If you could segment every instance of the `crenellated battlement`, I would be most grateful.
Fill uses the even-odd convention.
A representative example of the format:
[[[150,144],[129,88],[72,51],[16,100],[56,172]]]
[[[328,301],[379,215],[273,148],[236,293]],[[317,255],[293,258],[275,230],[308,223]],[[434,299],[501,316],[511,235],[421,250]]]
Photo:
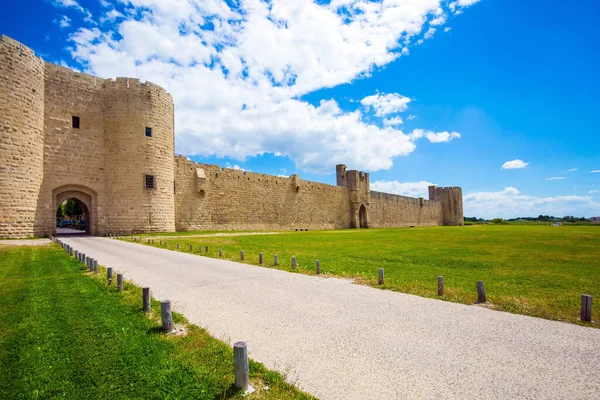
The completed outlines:
[[[181,170],[188,170],[190,175],[198,176],[197,171],[198,167],[204,171],[199,175],[203,175],[207,181],[220,179],[224,179],[239,182],[240,184],[249,183],[259,183],[266,186],[271,185],[275,185],[288,186],[302,190],[331,191],[347,191],[347,189],[322,183],[302,180],[298,174],[287,176],[279,176],[254,172],[231,168],[210,164],[197,163],[182,155],[176,155],[175,160],[177,167]]]
[[[123,77],[119,77],[115,78],[103,79],[102,88],[113,91],[116,90],[123,90],[132,91],[134,90],[145,91],[149,94],[165,95],[172,98],[171,94],[166,90],[160,86],[150,81],[141,81],[137,78]]]
[[[0,37],[0,46],[10,49],[20,56],[31,57],[35,57],[42,61],[42,57],[36,55],[34,50],[30,48],[18,41],[6,35],[2,34]]]

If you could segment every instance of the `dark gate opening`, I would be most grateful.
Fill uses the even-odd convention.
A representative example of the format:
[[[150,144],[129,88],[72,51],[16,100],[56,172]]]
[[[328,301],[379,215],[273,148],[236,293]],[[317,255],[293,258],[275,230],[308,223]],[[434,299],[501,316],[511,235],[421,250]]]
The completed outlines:
[[[360,228],[368,228],[368,224],[366,207],[363,205],[362,204],[359,210],[359,220]]]
[[[90,234],[91,230],[91,215],[86,205],[81,201],[76,198],[70,198],[62,202],[58,207],[56,213],[56,235],[67,235]]]

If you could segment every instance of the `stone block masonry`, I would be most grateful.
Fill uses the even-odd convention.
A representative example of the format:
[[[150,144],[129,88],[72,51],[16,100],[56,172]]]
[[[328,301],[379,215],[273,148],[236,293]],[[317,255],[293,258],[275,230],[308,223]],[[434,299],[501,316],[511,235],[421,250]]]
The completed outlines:
[[[286,178],[219,167],[215,165],[197,164],[179,155],[176,159],[176,227],[177,231],[206,229],[215,230],[272,230],[293,229],[299,227],[313,229],[325,229],[346,228],[350,226],[349,194],[346,188],[301,180],[297,175]]]
[[[45,62],[30,49],[3,34],[0,38],[0,239],[50,235],[56,232],[56,210],[62,202],[71,198],[79,201],[85,209],[88,233],[97,235],[205,229],[248,230],[324,229],[440,225],[463,225],[461,188],[430,188],[430,201],[370,191],[369,174],[337,165],[337,186],[305,181],[298,176],[279,177],[194,163],[185,157],[174,155],[174,107],[171,95],[155,84],[132,78],[103,79]]]

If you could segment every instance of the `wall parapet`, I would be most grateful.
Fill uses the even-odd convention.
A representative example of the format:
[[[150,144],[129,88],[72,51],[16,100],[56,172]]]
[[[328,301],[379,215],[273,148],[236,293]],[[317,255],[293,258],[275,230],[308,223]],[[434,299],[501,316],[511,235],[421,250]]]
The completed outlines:
[[[419,203],[422,201],[423,206],[439,207],[440,202],[435,200],[428,200],[421,197],[416,198],[407,196],[400,195],[388,193],[375,191],[371,191],[371,197],[374,198],[389,200],[405,201]]]

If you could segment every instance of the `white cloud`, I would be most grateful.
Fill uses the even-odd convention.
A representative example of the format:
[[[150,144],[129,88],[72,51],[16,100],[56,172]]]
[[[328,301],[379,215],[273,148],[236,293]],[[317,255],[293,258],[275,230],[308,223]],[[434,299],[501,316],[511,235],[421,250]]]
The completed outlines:
[[[375,115],[379,116],[383,116],[404,111],[407,109],[411,99],[396,93],[391,94],[377,94],[363,98],[361,102],[362,105],[368,108],[372,107],[375,111]]]
[[[458,139],[461,138],[461,134],[457,132],[443,132],[435,133],[431,132],[426,135],[426,136],[428,140],[432,143],[443,143],[448,142],[454,139]]]
[[[412,114],[411,114],[406,118],[410,121],[411,121],[417,118],[417,116]]]
[[[231,169],[251,172],[251,170],[243,168],[236,164],[233,165],[233,166],[228,162],[224,164],[226,168],[231,168]]]
[[[403,121],[401,117],[397,116],[389,119],[387,118],[383,120],[384,127],[385,126],[395,126],[403,124]]]
[[[104,16],[99,20],[103,23],[108,21],[110,22],[114,21],[118,18],[125,18],[125,16],[120,12],[115,9],[112,9],[108,11],[104,14]]]
[[[450,31],[451,31],[452,28],[450,27],[445,27],[443,32],[446,33]]]
[[[431,131],[427,131],[420,129],[416,129],[409,135],[412,140],[417,140],[424,137],[428,139],[432,143],[443,143],[448,142],[452,140],[461,138],[461,134],[456,132],[438,132],[438,133]]]
[[[63,8],[73,8],[80,12],[80,13],[84,14],[84,21],[91,24],[96,24],[91,13],[89,10],[83,7],[75,0],[55,0],[51,3],[56,7]],[[63,27],[62,25],[61,23],[61,27]],[[65,27],[69,25],[63,26]]]
[[[414,135],[374,120],[361,109],[342,110],[335,99],[323,99],[319,104],[304,102],[302,95],[370,76],[373,70],[386,65],[409,52],[418,40],[433,35],[429,23],[434,20],[441,25],[440,16],[460,10],[462,3],[455,2],[452,11],[445,0],[405,0],[401,2],[385,0],[333,0],[326,5],[309,0],[273,0],[269,3],[255,0],[227,3],[221,0],[121,0],[126,9],[124,19],[104,2],[101,21],[115,21],[100,28],[80,28],[71,38],[73,44],[72,55],[87,71],[103,77],[133,76],[162,85],[173,95],[176,106],[176,152],[190,155],[227,156],[240,161],[257,154],[270,153],[290,157],[300,169],[316,172],[331,172],[334,164],[345,163],[362,170],[390,169],[394,158],[410,154],[416,147]],[[377,94],[361,100],[380,117],[406,110],[411,99],[397,94]],[[425,138],[434,143],[446,142],[461,136],[458,132],[426,132]],[[63,6],[80,7],[74,0],[60,0]]]
[[[591,190],[587,193],[592,194],[600,193],[600,191],[596,190]]]
[[[425,40],[433,38],[433,37],[437,30],[434,28],[432,27],[431,26],[425,34],[424,37]]]
[[[53,0],[53,5],[60,8],[74,8],[81,12],[85,14],[86,13],[86,9],[81,6],[77,1],[73,0]]]
[[[428,186],[435,186],[435,184],[427,181],[413,182],[406,182],[402,183],[397,181],[387,181],[380,180],[371,183],[371,190],[412,197],[419,197],[428,198]]]
[[[515,159],[515,160],[505,162],[502,166],[501,169],[520,169],[525,168],[530,164],[519,159]]]
[[[593,170],[591,171],[589,172],[591,173],[600,173],[600,170]]]
[[[58,24],[60,27],[61,28],[66,28],[70,26],[71,24],[71,19],[65,15],[64,15],[59,19],[55,19],[54,22]]]
[[[510,218],[544,215],[565,216],[563,215],[591,216],[600,207],[600,203],[593,201],[590,196],[574,196],[536,197],[520,193],[515,187],[508,187],[503,190],[498,192],[485,192],[469,193],[464,196],[464,215],[490,219],[495,217]]]
[[[68,7],[72,7],[81,8],[77,1],[73,0],[55,0],[53,3],[54,5],[59,7],[63,7],[67,8]]]
[[[548,181],[557,180],[563,180],[567,178],[564,177],[552,177],[544,179]]]
[[[458,0],[457,2],[459,6],[466,7],[467,7],[479,2],[481,0]]]
[[[447,21],[447,15],[442,8],[439,8],[434,12],[435,18],[429,22],[430,26],[437,26],[444,25]]]
[[[573,172],[578,171],[578,168],[570,168],[572,169],[568,169],[567,172]]]

